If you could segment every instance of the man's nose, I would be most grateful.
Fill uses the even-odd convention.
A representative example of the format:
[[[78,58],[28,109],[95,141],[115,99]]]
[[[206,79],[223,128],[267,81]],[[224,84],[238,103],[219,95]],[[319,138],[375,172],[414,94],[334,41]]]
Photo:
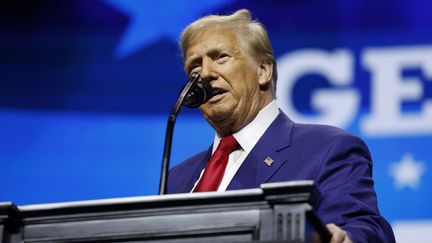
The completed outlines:
[[[204,58],[202,65],[202,67],[200,71],[200,76],[202,80],[205,80],[209,82],[213,80],[217,79],[217,75],[214,69],[214,63],[211,61],[213,60],[205,59]]]

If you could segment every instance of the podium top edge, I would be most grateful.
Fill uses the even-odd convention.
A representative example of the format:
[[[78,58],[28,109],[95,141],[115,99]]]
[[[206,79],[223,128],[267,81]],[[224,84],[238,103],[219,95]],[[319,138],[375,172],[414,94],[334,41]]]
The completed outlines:
[[[260,187],[265,190],[266,189],[280,189],[288,187],[305,187],[303,186],[309,187],[313,187],[314,185],[314,181],[312,180],[295,180],[297,181],[293,181],[279,182],[262,184]]]
[[[273,195],[279,194],[287,194],[296,192],[300,189],[301,191],[308,192],[313,188],[314,184],[313,180],[304,180],[300,181],[291,181],[263,184],[258,188],[237,190],[233,190],[222,192],[209,192],[189,193],[158,195],[142,196],[118,198],[89,200],[65,202],[40,204],[34,204],[17,206],[18,210],[24,213],[34,211],[46,211],[79,208],[87,208],[105,206],[120,206],[124,205],[164,203],[182,202],[184,203],[196,201],[214,201],[223,200],[229,198],[233,200],[244,198],[262,198]]]
[[[234,191],[218,192],[209,192],[189,193],[173,194],[161,195],[139,196],[118,198],[102,199],[88,200],[65,202],[54,203],[38,204],[34,204],[18,206],[20,211],[30,211],[37,210],[56,209],[73,207],[82,206],[93,206],[112,205],[130,203],[138,203],[161,202],[165,202],[181,200],[191,200],[204,198],[211,199],[221,198],[228,197],[240,197],[250,195],[255,195],[257,196],[262,194],[262,190],[258,188],[253,189],[247,189]]]

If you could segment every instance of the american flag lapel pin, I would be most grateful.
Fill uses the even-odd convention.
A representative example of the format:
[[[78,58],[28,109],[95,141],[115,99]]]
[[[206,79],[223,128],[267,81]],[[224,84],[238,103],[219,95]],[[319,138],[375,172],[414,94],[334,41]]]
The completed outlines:
[[[266,156],[268,157],[264,160],[264,162],[267,166],[271,166],[274,161],[270,156]]]

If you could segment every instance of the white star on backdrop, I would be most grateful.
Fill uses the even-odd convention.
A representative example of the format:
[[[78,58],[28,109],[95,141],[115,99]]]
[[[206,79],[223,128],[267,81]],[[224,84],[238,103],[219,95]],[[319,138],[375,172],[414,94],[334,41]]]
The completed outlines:
[[[394,184],[396,189],[400,190],[406,187],[410,187],[412,189],[416,189],[420,185],[421,181],[421,177],[425,172],[425,165],[423,161],[416,161],[411,153],[405,153],[402,157],[400,161],[394,162],[391,166],[390,170],[390,174],[394,179]]]

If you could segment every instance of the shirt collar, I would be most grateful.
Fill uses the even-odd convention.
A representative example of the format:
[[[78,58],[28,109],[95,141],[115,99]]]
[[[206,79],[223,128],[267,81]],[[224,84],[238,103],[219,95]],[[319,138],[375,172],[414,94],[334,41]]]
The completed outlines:
[[[270,125],[276,118],[280,112],[278,108],[277,104],[275,100],[269,103],[269,104],[259,111],[256,117],[248,124],[239,131],[233,134],[237,141],[240,145],[242,149],[248,153],[250,152],[261,137]],[[213,149],[213,154],[219,144],[221,137],[216,133],[214,138]]]

